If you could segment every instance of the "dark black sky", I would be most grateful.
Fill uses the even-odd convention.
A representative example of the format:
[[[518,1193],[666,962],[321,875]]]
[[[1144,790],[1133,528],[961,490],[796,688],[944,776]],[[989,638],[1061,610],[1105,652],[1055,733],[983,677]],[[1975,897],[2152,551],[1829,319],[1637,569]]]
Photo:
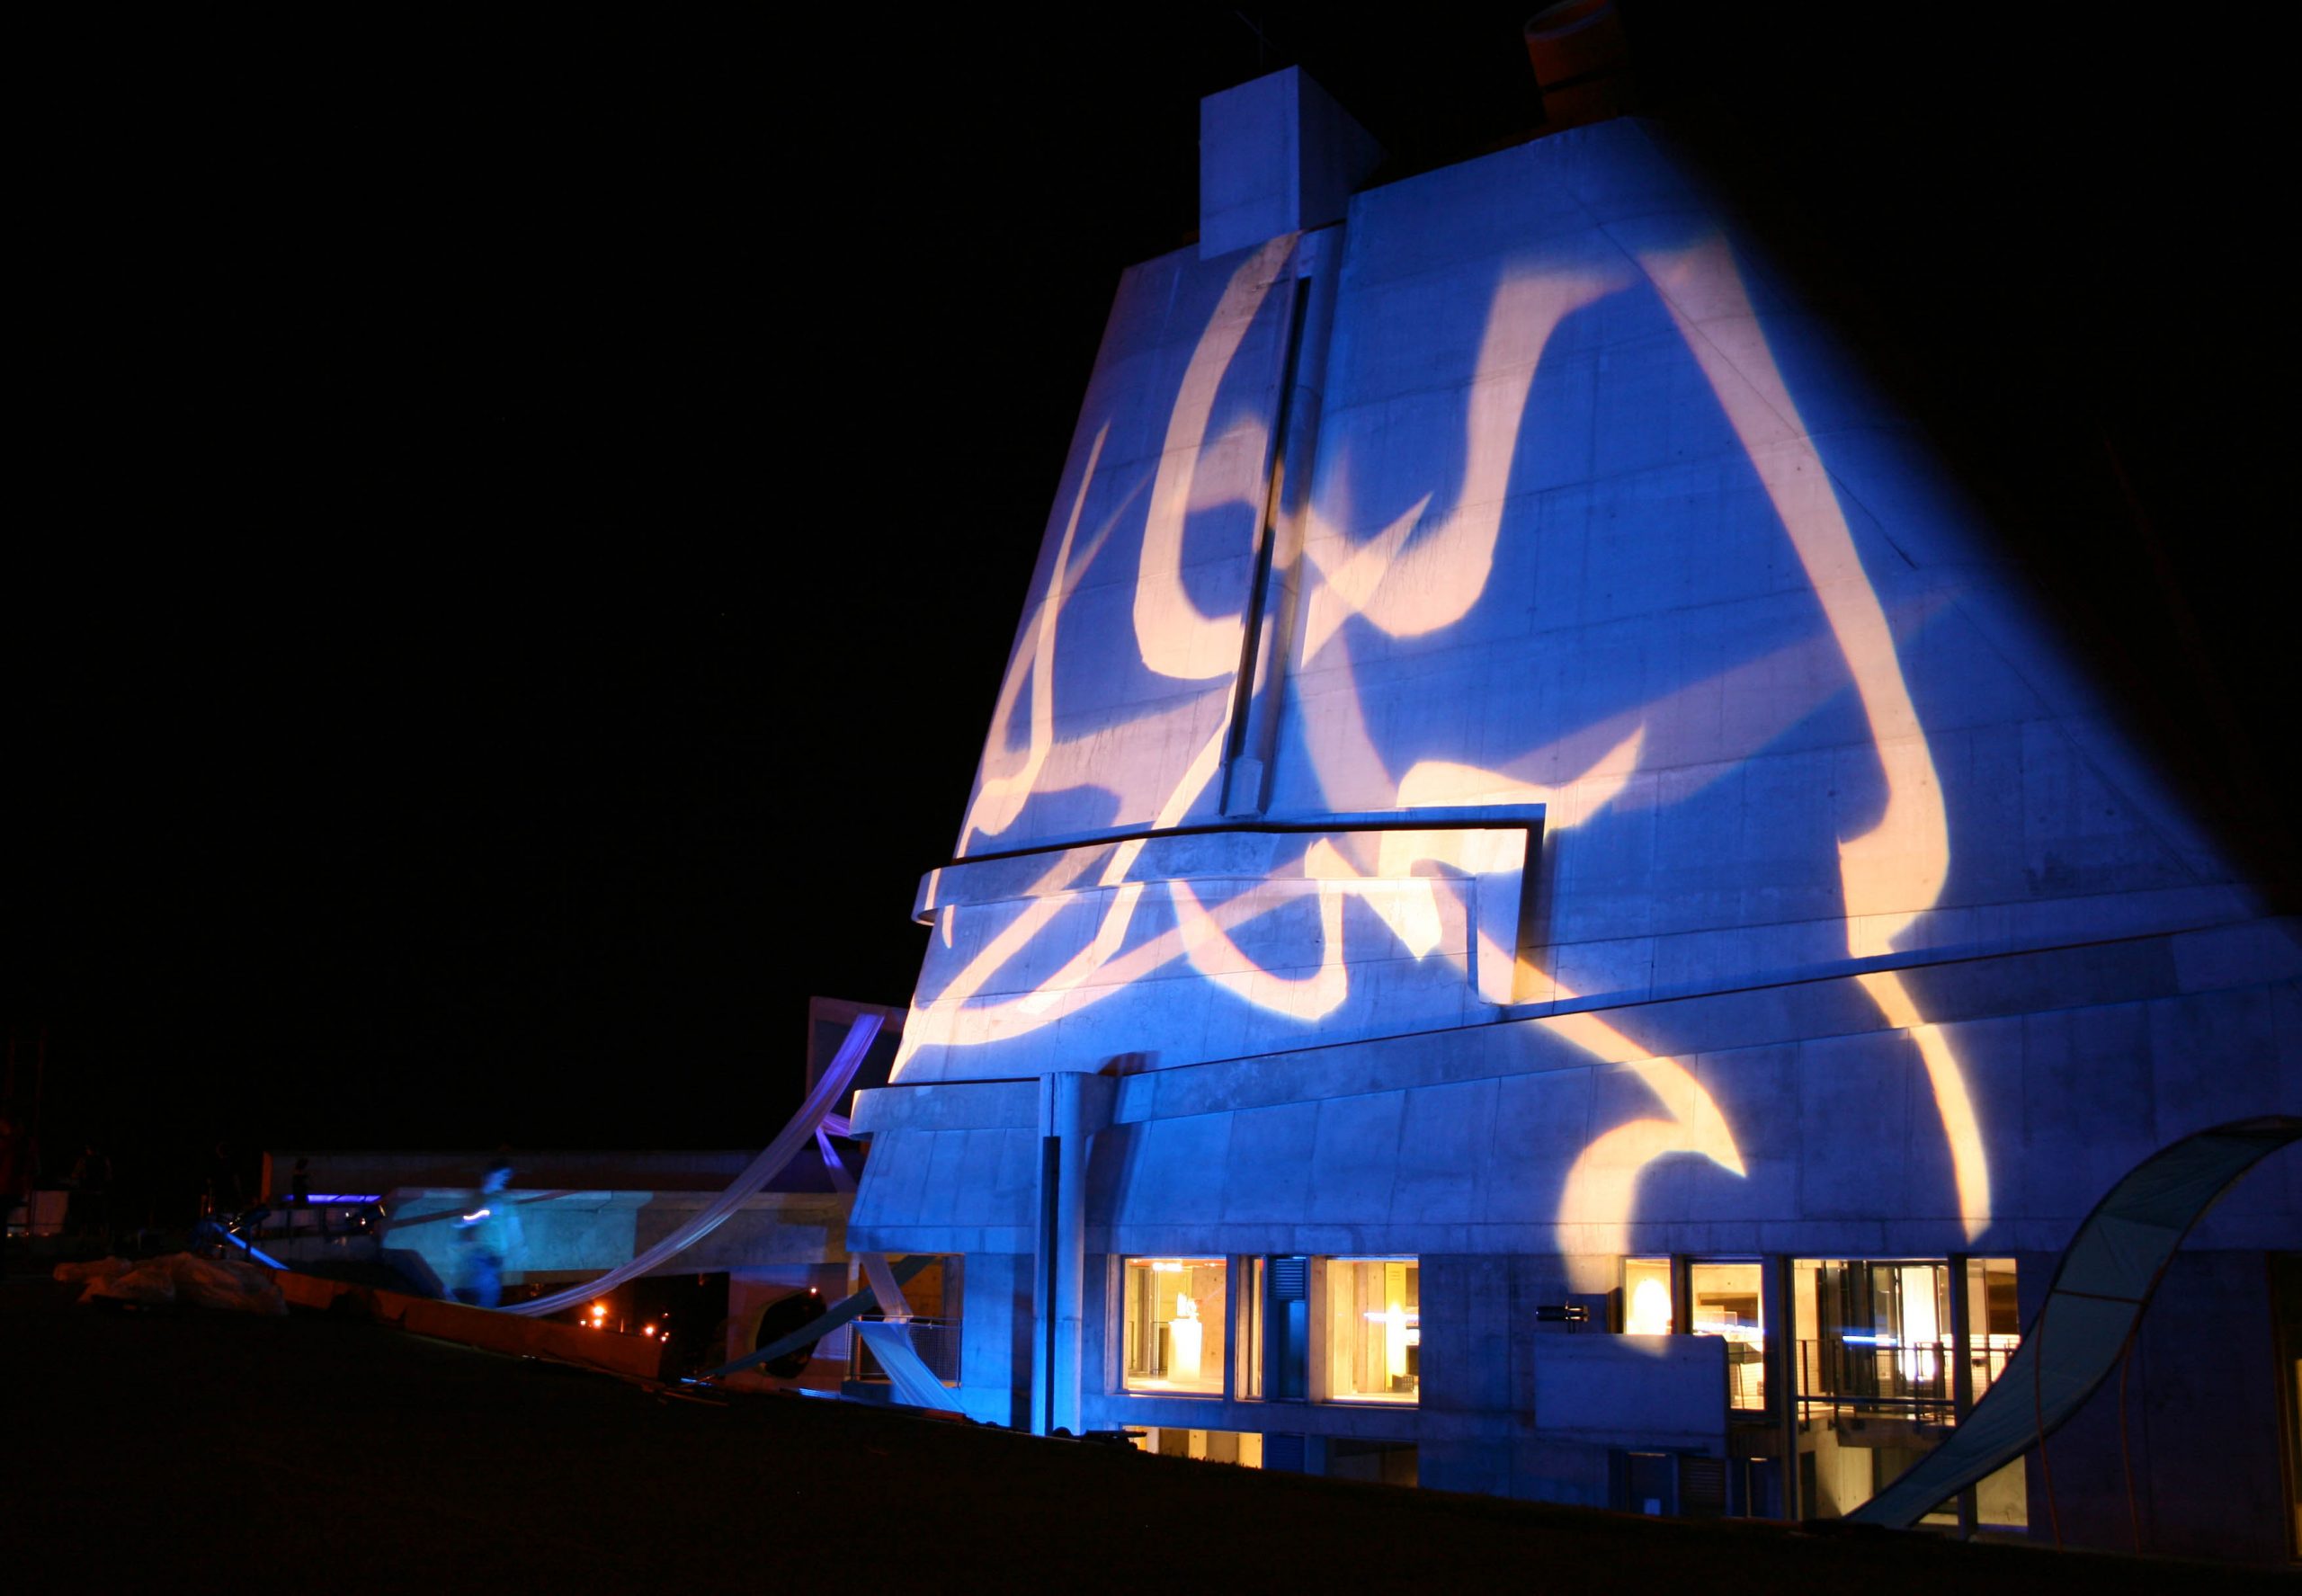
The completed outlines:
[[[796,1095],[807,994],[903,1001],[923,943],[906,916],[914,881],[949,848],[1117,271],[1192,235],[1198,97],[1282,65],[1306,65],[1387,144],[1394,177],[1507,143],[1542,115],[1517,35],[1525,7],[1307,9],[1066,22],[921,17],[681,32],[333,25],[324,36],[85,35],[53,42],[14,231],[41,287],[18,302],[31,402],[4,572],[7,932],[0,1012],[22,1039],[48,1030],[48,1140],[94,1134],[156,1168],[175,1145],[739,1145],[766,1137]],[[2208,66],[2104,9],[2016,25],[1921,9],[1623,3],[1647,111],[1674,127],[1957,455],[2071,633],[2240,855],[2290,877],[2292,600],[2271,562],[2289,539],[2289,273],[2279,247],[2281,85],[2236,40]]]

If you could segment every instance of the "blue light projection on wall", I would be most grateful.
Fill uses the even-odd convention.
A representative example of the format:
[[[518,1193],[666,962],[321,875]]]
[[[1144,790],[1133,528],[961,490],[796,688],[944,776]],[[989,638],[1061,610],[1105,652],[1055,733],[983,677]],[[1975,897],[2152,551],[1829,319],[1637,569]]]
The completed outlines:
[[[1557,227],[1535,247],[1489,249],[1476,284],[1441,244],[1353,223],[1348,259],[1316,234],[1203,264],[1188,252],[1139,267],[1122,284],[953,860],[923,883],[918,914],[935,929],[897,1066],[899,1080],[1016,1077],[1147,1050],[1164,1065],[1524,1016],[1593,1060],[1630,1065],[1656,1106],[1593,1136],[1566,1173],[1556,1220],[1576,1251],[1622,1251],[1641,1175],[1660,1157],[1687,1153],[1741,1177],[1746,1163],[1726,1113],[1691,1070],[1581,1003],[1618,990],[1605,917],[1619,889],[1707,891],[1703,854],[1733,863],[1721,927],[1761,922],[1817,968],[1905,952],[1951,878],[1950,813],[1904,655],[1950,600],[1938,587],[1908,584],[1882,597],[1768,323],[1776,310],[1714,226],[1684,214]],[[1969,1238],[1992,1221],[1991,1168],[1966,1070],[1897,969],[1868,967],[1857,978],[1923,1063]],[[1332,833],[1164,834],[1224,824],[1226,766],[1242,757],[1236,720],[1276,707],[1267,799],[1228,818],[1339,816]],[[1539,860],[1524,828],[1412,825],[1503,805],[1541,814]],[[1781,780],[1780,822],[1754,828],[1737,782]],[[1313,455],[1309,482],[1289,481],[1288,449]],[[1324,367],[1316,382],[1289,354],[1301,345]],[[1529,925],[1539,878],[1550,924]]]

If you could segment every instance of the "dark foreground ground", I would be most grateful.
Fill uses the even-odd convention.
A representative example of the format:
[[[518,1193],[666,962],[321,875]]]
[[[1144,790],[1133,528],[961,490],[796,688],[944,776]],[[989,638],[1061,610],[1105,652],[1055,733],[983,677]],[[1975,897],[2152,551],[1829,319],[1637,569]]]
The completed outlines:
[[[0,1586],[31,1592],[31,1574],[83,1590],[540,1590],[594,1593],[759,1590],[1163,1589],[1475,1590],[1800,1592],[2036,1592],[2081,1582],[2090,1592],[2165,1592],[2192,1585],[2196,1566],[1875,1533],[1806,1534],[1770,1525],[1683,1523],[1236,1469],[787,1397],[709,1404],[316,1315],[271,1319],[188,1310],[138,1314],[71,1306],[76,1288],[19,1278],[0,1288],[0,1351],[8,1478],[0,1524]],[[2215,1569],[2217,1588],[2294,1588],[2280,1576]]]

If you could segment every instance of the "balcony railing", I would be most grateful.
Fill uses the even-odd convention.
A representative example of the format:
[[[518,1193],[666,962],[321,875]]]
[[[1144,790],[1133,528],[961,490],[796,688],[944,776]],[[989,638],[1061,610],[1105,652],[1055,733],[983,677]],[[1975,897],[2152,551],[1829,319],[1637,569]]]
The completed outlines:
[[[1956,1359],[1966,1357],[1972,1373],[1972,1397],[1978,1399],[2003,1371],[2021,1340],[2015,1335],[1989,1335],[1962,1347],[1958,1342],[1897,1340],[1890,1336],[1851,1333],[1825,1341],[1803,1340],[1798,1342],[1798,1406],[1803,1418],[1818,1410],[1845,1410],[1909,1418],[1923,1423],[1950,1424],[1956,1418]]]

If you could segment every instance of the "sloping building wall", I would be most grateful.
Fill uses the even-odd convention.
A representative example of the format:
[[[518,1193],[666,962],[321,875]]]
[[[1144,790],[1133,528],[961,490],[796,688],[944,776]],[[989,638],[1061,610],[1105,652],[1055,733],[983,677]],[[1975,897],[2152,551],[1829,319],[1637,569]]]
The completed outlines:
[[[2119,736],[1927,449],[1641,124],[1579,129],[1352,198],[1345,221],[1208,259],[1184,250],[1126,274],[1089,390],[954,860],[923,881],[917,911],[934,929],[892,1085],[858,1100],[874,1149],[852,1219],[854,1244],[1017,1259],[998,1314],[1032,1314],[1031,1266],[1053,1234],[1044,1140],[1084,1159],[1082,1422],[1414,1439],[1426,1482],[1602,1500],[1634,1440],[1543,1420],[1538,1371],[1566,1353],[1530,1316],[1538,1304],[1608,1308],[1628,1257],[1765,1259],[1777,1323],[1767,1444],[1784,1460],[1804,1449],[1786,1327],[1792,1259],[2016,1257],[2029,1285],[2114,1178],[2168,1139],[2231,1118],[2302,1110],[2302,958]],[[1279,1422],[1236,1367],[1215,1398],[1129,1395],[1116,1366],[1122,1258],[1419,1257],[1423,1402],[1402,1412],[1312,1402]],[[2198,1244],[2255,1256],[2302,1238],[2302,1166],[2275,1157],[2209,1221]],[[1070,1071],[1115,1078],[1067,1125],[1027,1083]],[[2253,1481],[2255,1556],[2285,1537],[2275,1451]],[[983,1413],[1020,1413],[1028,1339]],[[2235,1395],[2277,1411],[2276,1374],[2263,1359]],[[2243,1316],[2268,1318],[2267,1274]]]

